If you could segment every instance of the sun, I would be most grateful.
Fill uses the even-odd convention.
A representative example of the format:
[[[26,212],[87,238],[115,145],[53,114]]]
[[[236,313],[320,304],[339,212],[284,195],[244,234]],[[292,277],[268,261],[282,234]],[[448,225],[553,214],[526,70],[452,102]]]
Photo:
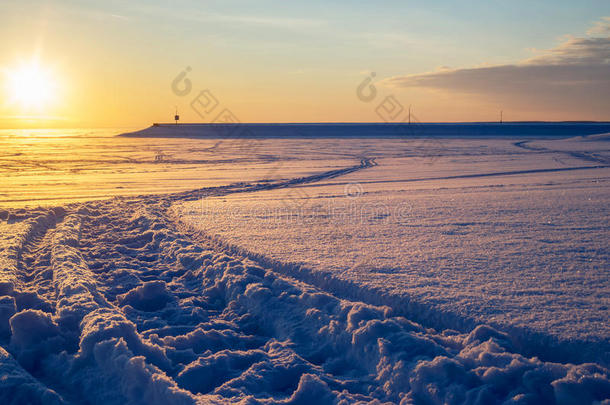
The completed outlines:
[[[7,85],[8,98],[14,103],[27,110],[41,110],[51,105],[56,98],[57,92],[57,83],[50,71],[42,67],[37,63],[31,63],[22,65],[7,72]]]

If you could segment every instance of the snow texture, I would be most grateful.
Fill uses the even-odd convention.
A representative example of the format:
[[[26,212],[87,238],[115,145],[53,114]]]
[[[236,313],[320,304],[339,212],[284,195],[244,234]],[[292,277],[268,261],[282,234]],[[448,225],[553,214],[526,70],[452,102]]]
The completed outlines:
[[[514,335],[481,322],[463,331],[411,320],[400,308],[353,299],[349,288],[326,288],[313,280],[298,280],[299,272],[286,273],[287,267],[232,246],[185,221],[177,208],[190,201],[270,190],[291,190],[307,184],[334,182],[380,168],[384,159],[356,155],[344,168],[328,167],[318,173],[206,188],[186,192],[70,204],[60,208],[10,209],[0,211],[2,238],[0,252],[0,403],[185,404],[239,403],[244,404],[331,404],[376,403],[424,404],[447,403],[564,404],[610,402],[610,371],[601,360],[573,363],[543,360],[515,344]],[[353,289],[368,290],[368,286],[355,281]]]
[[[19,403],[24,397],[33,402],[154,403],[258,402],[263,403],[326,403],[367,401],[433,403],[485,403],[489,401],[581,403],[608,398],[610,391],[608,369],[596,364],[575,365],[544,362],[517,354],[506,334],[482,324],[469,333],[428,329],[396,314],[390,308],[346,300],[279,274],[248,259],[221,250],[204,237],[181,227],[178,223],[138,204],[96,203],[68,215],[52,216],[50,263],[54,293],[40,298],[49,303],[47,311],[25,308],[10,317],[9,353],[2,351],[2,403]],[[2,301],[10,307],[19,290],[12,290]]]
[[[554,361],[571,362],[593,361],[607,364],[610,360],[610,285],[608,241],[610,237],[608,206],[610,169],[605,165],[591,167],[591,160],[601,161],[610,156],[607,144],[568,140],[520,142],[499,140],[446,140],[446,155],[416,159],[385,154],[375,156],[376,166],[335,178],[289,188],[215,197],[175,205],[177,216],[227,247],[330,291],[339,291],[346,297],[380,305],[389,305],[404,316],[429,326],[468,331],[484,322],[510,333],[511,339],[520,351]]]

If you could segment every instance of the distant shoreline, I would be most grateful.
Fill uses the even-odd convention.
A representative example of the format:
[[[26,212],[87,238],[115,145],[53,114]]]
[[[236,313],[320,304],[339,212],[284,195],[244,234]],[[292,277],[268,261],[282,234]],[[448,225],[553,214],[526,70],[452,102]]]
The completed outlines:
[[[421,123],[257,123],[155,123],[150,127],[137,131],[120,134],[125,137],[190,138],[216,139],[221,138],[417,138],[426,137],[441,138],[445,137],[453,138],[565,138],[610,133],[610,122],[576,121],[552,122],[532,121],[514,122]]]
[[[453,122],[413,122],[410,124],[406,122],[265,122],[251,123],[245,122],[226,124],[228,123],[213,123],[209,122],[201,123],[194,122],[182,123],[167,122],[163,123],[153,123],[152,126],[206,126],[229,125],[246,125],[259,126],[263,125],[278,126],[290,126],[301,125],[305,126],[334,125],[424,125],[499,125],[522,124],[606,124],[610,125],[610,121],[581,121],[577,120],[555,121],[537,121],[505,121],[501,122],[495,121],[475,121]]]

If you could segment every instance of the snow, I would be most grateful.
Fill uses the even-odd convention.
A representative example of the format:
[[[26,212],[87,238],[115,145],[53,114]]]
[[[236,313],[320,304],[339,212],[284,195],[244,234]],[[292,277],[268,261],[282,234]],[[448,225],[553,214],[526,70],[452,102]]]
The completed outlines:
[[[609,149],[605,140],[531,140],[515,146],[521,139],[482,139],[406,140],[364,139],[258,139],[255,155],[244,167],[234,156],[239,145],[222,139],[213,152],[192,152],[188,165],[209,171],[180,181],[181,163],[168,163],[168,177],[157,177],[153,162],[133,163],[152,176],[149,196],[133,172],[123,173],[119,163],[109,164],[117,177],[92,179],[104,192],[83,192],[79,197],[55,195],[24,196],[23,206],[39,201],[64,204],[60,207],[0,209],[0,403],[208,404],[213,403],[309,404],[388,403],[592,403],[610,400],[610,371],[607,367],[608,316],[607,185],[609,170],[603,162]],[[105,155],[118,153],[108,137],[56,141],[77,147],[98,142]],[[177,151],[209,145],[214,140],[172,139],[166,146]],[[127,138],[123,153],[130,155],[158,140]],[[116,179],[133,181],[110,199]],[[207,154],[217,159],[215,164],[192,163]],[[15,204],[20,190],[5,200]],[[85,155],[83,166],[97,165]],[[559,142],[589,146],[554,146]],[[73,164],[62,160],[56,167]]]
[[[33,130],[0,130],[0,170],[4,180],[0,185],[0,207],[15,207],[47,205],[56,205],[121,196],[136,196],[146,194],[173,193],[206,187],[222,186],[237,182],[250,182],[260,179],[280,176],[282,172],[303,176],[330,168],[338,169],[353,164],[351,157],[333,155],[329,158],[322,153],[308,153],[304,156],[299,155],[301,148],[295,151],[285,144],[275,145],[272,140],[241,141],[212,139],[163,139],[151,138],[141,139],[115,136],[121,129],[86,129],[65,131]]]
[[[139,286],[122,295],[117,296],[117,299],[120,305],[130,305],[138,310],[147,311],[154,311],[162,309],[172,298],[171,294],[169,293],[165,282],[160,280],[146,282]]]
[[[54,391],[46,387],[33,377],[25,370],[21,366],[5,349],[0,348],[0,365],[2,373],[0,377],[0,384],[2,388],[0,395],[4,403],[12,403],[16,404],[23,403],[34,404],[38,403],[51,404],[60,404],[65,403],[59,395]]]
[[[610,305],[607,242],[610,236],[607,207],[609,167],[592,167],[590,161],[572,156],[572,152],[532,151],[515,146],[513,141],[478,141],[444,140],[450,156],[419,159],[377,156],[377,166],[332,179],[296,187],[202,199],[175,207],[180,218],[236,249],[322,287],[345,291],[347,297],[392,306],[410,318],[434,327],[467,330],[483,322],[508,331],[521,350],[539,355],[552,345],[557,348],[545,358],[563,361],[610,361],[610,347],[608,323]],[[602,157],[609,145],[587,143],[589,149]]]

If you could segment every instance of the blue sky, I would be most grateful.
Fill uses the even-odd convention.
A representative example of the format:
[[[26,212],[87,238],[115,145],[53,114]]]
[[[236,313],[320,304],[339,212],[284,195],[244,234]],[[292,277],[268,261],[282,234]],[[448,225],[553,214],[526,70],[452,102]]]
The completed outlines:
[[[511,65],[535,56],[538,51],[560,46],[569,36],[584,37],[592,26],[610,13],[610,2],[606,1],[462,1],[458,2],[442,1],[310,1],[306,2],[234,1],[25,1],[0,4],[0,65],[9,67],[33,54],[55,68],[66,90],[63,104],[48,112],[76,122],[130,124],[154,120],[176,104],[188,111],[188,100],[173,99],[168,84],[186,66],[192,66],[191,78],[196,87],[210,88],[245,121],[368,121],[376,119],[370,107],[359,105],[352,92],[367,71],[375,71],[380,84],[388,78],[432,72],[441,67],[455,69],[492,65]],[[387,91],[398,93],[406,102],[418,105],[423,120],[482,120],[506,101],[472,100],[472,96],[443,92],[397,86]],[[451,113],[446,113],[451,101],[473,105]],[[0,115],[10,116],[21,112],[0,104]],[[540,108],[541,119],[553,119],[561,113],[547,114]],[[534,118],[515,110],[516,118]],[[598,118],[579,113],[579,118]]]

